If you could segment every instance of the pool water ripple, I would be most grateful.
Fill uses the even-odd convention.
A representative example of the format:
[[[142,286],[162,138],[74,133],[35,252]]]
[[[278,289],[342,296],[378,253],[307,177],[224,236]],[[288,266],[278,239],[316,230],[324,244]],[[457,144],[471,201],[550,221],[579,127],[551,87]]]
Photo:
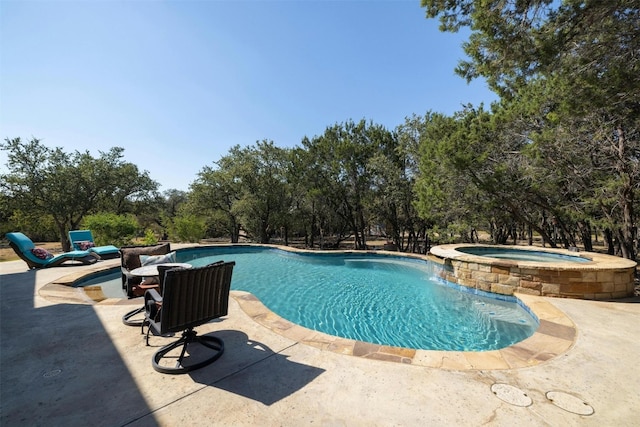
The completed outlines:
[[[232,284],[233,289],[251,292],[271,310],[282,317],[305,327],[341,337],[380,344],[427,350],[491,350],[506,347],[530,336],[537,327],[536,321],[518,304],[470,294],[443,284],[434,275],[426,261],[400,257],[350,254],[329,255],[292,253],[273,249],[253,249],[242,252],[219,253],[190,261],[197,266],[223,259],[237,261]]]
[[[423,260],[401,257],[370,254],[302,254],[269,248],[237,247],[201,247],[177,252],[178,261],[190,263],[197,267],[221,260],[236,262],[232,282],[232,289],[250,292],[272,311],[285,319],[310,329],[341,337],[378,344],[427,350],[483,351],[503,348],[525,339],[534,333],[538,325],[529,313],[516,303],[472,294],[443,283],[432,271],[433,265]]]

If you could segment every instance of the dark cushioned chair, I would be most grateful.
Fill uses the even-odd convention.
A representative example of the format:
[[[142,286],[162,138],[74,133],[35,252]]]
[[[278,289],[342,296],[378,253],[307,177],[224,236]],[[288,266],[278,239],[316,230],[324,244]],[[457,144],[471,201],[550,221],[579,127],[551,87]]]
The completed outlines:
[[[170,243],[161,243],[163,244],[149,245],[125,246],[120,248],[121,268],[122,285],[123,291],[129,298],[139,297],[144,295],[145,290],[139,287],[144,278],[132,275],[129,272],[134,269],[141,267],[140,255],[165,255],[171,252]],[[126,313],[122,319],[123,323],[129,326],[141,326],[144,320],[141,316],[138,318],[135,316],[144,313],[144,306]]]
[[[162,296],[156,289],[149,289],[145,294],[146,320],[149,326],[149,331],[156,335],[163,335],[182,331],[182,338],[161,348],[153,355],[152,364],[156,371],[171,374],[180,374],[204,367],[218,359],[224,351],[224,343],[220,338],[206,335],[198,336],[194,328],[217,318],[227,315],[229,295],[233,268],[236,262],[220,262],[203,267],[190,269],[174,268],[165,269],[160,266]],[[162,359],[176,358],[174,355],[167,355],[174,350],[179,354],[174,367],[161,364]],[[200,351],[205,349],[205,355]]]

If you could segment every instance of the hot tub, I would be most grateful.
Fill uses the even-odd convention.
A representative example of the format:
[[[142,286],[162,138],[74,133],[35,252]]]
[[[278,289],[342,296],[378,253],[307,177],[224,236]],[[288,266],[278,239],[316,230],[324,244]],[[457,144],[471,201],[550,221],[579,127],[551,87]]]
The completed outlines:
[[[534,295],[604,300],[633,296],[636,262],[627,259],[591,252],[573,252],[567,250],[535,247],[478,245],[466,244],[452,244],[433,247],[430,252],[430,259],[440,265],[437,275],[448,281],[472,288],[511,296],[516,292]]]

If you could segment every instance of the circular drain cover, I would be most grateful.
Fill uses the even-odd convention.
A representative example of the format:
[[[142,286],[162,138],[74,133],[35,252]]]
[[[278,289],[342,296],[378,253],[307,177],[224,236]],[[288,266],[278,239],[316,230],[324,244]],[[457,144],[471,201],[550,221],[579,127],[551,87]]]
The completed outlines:
[[[577,397],[565,392],[557,391],[550,391],[545,394],[547,399],[560,408],[572,413],[580,415],[591,415],[595,412],[592,406]]]
[[[491,386],[491,391],[500,399],[507,403],[517,406],[526,407],[532,405],[532,400],[525,392],[520,389],[510,385],[506,384],[502,384],[496,383]]]

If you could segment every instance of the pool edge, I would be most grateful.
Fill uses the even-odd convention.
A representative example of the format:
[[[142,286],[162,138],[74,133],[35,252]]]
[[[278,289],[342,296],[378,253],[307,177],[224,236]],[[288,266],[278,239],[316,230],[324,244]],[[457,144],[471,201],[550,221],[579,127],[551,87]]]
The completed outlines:
[[[548,301],[546,297],[515,293],[514,295],[539,319],[540,325],[531,337],[503,349],[479,352],[418,350],[374,344],[333,336],[297,325],[279,316],[270,310],[258,299],[250,293],[242,291],[231,291],[231,296],[238,304],[244,313],[257,323],[284,337],[299,343],[335,353],[368,359],[450,370],[498,370],[522,368],[536,366],[554,359],[572,349],[577,337],[577,329],[569,317]],[[93,287],[88,294],[83,288],[75,288],[70,286],[80,278],[90,274],[98,273],[118,267],[120,260],[107,260],[62,277],[41,287],[38,292],[40,296],[50,301],[60,303],[99,305],[125,305],[140,304],[139,298],[133,299],[105,298],[101,291]],[[375,251],[332,251],[329,253],[364,253],[369,252],[400,256],[406,255],[397,252]],[[276,248],[282,250],[292,249],[275,245],[244,245]],[[427,257],[415,254],[406,254],[410,257],[428,259]],[[316,252],[297,249],[291,252]]]
[[[574,346],[577,335],[577,329],[569,317],[543,297],[527,295],[515,295],[540,320],[540,326],[532,336],[511,346],[501,349],[481,352],[467,351],[453,351],[419,350],[381,345],[338,337],[306,328],[282,318],[267,308],[259,299],[249,292],[239,291],[232,291],[231,295],[238,303],[243,312],[256,322],[278,334],[299,343],[340,354],[370,359],[450,370],[498,370],[522,368],[536,366],[549,361],[565,353]]]

